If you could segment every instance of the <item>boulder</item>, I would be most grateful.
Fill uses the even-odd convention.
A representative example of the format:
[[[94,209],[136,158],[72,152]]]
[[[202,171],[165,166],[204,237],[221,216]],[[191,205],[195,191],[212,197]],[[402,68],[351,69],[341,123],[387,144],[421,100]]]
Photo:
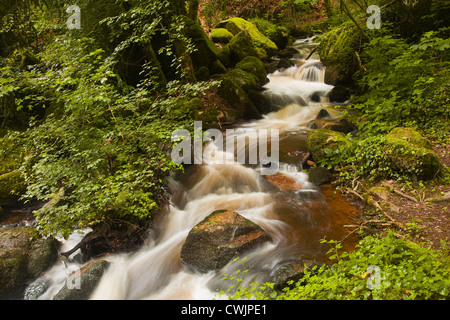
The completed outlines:
[[[269,56],[275,55],[278,49],[277,45],[267,37],[262,34],[254,24],[241,18],[235,17],[227,21],[226,28],[229,31],[233,34],[236,35],[244,31],[249,35],[252,42],[256,47],[262,49]]]
[[[308,173],[308,177],[310,182],[316,185],[320,185],[330,183],[332,180],[332,176],[330,172],[327,168],[321,167],[314,167],[313,169],[312,167]]]
[[[230,42],[234,35],[226,29],[224,28],[216,28],[211,30],[211,38],[214,43],[221,43],[226,44]]]
[[[235,64],[242,60],[248,56],[254,56],[259,58],[263,60],[267,58],[267,55],[265,51],[255,46],[250,36],[247,31],[242,31],[233,37],[228,45],[230,53],[229,54],[230,63]]]
[[[249,97],[247,92],[254,90],[259,87],[258,79],[253,75],[242,70],[238,69],[234,69],[221,78],[221,83],[217,89],[217,94],[231,106],[235,110],[236,114],[235,118],[249,120],[263,118],[253,102]]]
[[[189,233],[181,249],[181,258],[182,264],[191,270],[201,272],[207,272],[220,269],[235,258],[240,256],[271,240],[271,237],[259,226],[235,212],[226,210],[219,210],[212,213],[194,227]]]
[[[98,260],[100,261],[95,261],[88,264],[79,270],[71,274],[60,291],[54,296],[53,300],[87,300],[93,292],[97,286],[101,278],[109,266],[109,262],[102,260]]]
[[[267,78],[267,74],[264,63],[259,59],[256,57],[252,56],[248,56],[241,61],[236,65],[236,69],[239,69],[251,74],[255,76],[259,79],[259,85],[262,86],[269,82],[269,79]]]
[[[415,146],[424,148],[429,149],[433,148],[432,147],[431,143],[418,132],[415,130],[411,128],[401,127],[397,127],[388,133],[386,137],[391,140],[393,139],[397,139],[406,141]]]
[[[296,259],[292,259],[284,260],[280,262],[276,265],[272,271],[271,276],[271,280],[274,284],[273,288],[280,291],[287,287],[291,287],[295,286],[295,282],[298,282],[304,275],[306,270],[310,270],[316,266],[321,266],[318,262],[311,260],[298,258]]]
[[[343,142],[338,140],[344,138],[345,136],[343,133],[334,131],[327,129],[317,129],[309,132],[307,139],[307,146],[312,156],[312,158],[316,163],[325,158],[328,152],[333,152],[338,149]]]
[[[225,72],[225,68],[219,60],[219,51],[215,45],[200,25],[196,23],[189,22],[186,28],[186,34],[192,41],[196,49],[197,50],[190,54],[193,66],[194,66],[195,70],[199,70],[200,68],[205,67],[209,69],[211,75],[215,74],[219,74]]]
[[[403,139],[388,138],[387,141],[390,151],[387,155],[391,162],[392,170],[415,177],[420,180],[429,180],[434,178],[442,168],[442,165],[438,156],[432,150],[414,145]]]
[[[341,85],[337,85],[328,93],[328,97],[330,101],[330,102],[334,102],[341,103],[345,102],[349,99],[351,95],[349,90],[345,87]]]
[[[37,238],[37,231],[32,227],[14,227],[10,228],[0,228],[0,297],[7,297],[11,294],[24,289],[28,281],[36,277],[43,272],[55,262],[57,258],[57,242],[54,238],[41,239]]]
[[[341,119],[336,121],[330,120],[315,119],[315,120],[310,121],[308,125],[308,128],[313,129],[326,129],[344,133],[346,134],[352,132],[357,129],[354,125],[347,120],[345,119]]]

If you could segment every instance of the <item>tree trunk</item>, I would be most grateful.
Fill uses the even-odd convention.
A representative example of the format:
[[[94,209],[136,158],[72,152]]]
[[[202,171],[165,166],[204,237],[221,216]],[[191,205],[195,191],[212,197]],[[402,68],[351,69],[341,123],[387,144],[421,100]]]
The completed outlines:
[[[198,16],[198,14],[199,0],[190,0],[189,3],[189,18],[195,22],[197,22]]]

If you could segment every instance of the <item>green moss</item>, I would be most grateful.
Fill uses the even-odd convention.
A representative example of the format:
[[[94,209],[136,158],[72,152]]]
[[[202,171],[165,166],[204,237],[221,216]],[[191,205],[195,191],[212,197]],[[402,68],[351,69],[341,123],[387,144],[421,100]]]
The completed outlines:
[[[266,83],[267,75],[267,74],[264,63],[258,58],[252,56],[248,56],[241,61],[236,65],[236,69],[239,69],[252,74],[256,76],[259,80],[260,84],[262,85]]]
[[[14,170],[14,171],[0,175],[0,200],[5,200],[13,196],[17,196],[22,194],[26,189],[26,183],[22,173],[20,170]]]
[[[392,169],[408,176],[414,176],[421,180],[429,180],[435,178],[442,167],[440,160],[434,152],[425,148],[416,146],[402,139],[391,138],[387,138],[387,142],[392,150],[388,155],[388,156],[392,162]]]
[[[217,28],[211,30],[211,38],[213,42],[218,43],[224,43],[226,44],[230,42],[234,35],[231,32],[224,28]]]
[[[353,73],[360,67],[354,51],[358,52],[362,42],[361,36],[356,27],[351,24],[345,24],[333,29],[321,37],[318,52],[322,61],[327,67],[327,71],[333,71],[333,76],[329,77],[330,73],[328,72],[327,82],[334,85],[338,83],[349,84],[352,80]]]
[[[246,31],[250,37],[254,45],[258,48],[264,50],[268,56],[275,55],[278,49],[277,45],[267,37],[262,34],[254,24],[241,18],[235,18],[229,19],[226,25],[226,29],[235,35],[239,34],[242,31]]]
[[[314,160],[317,162],[325,158],[327,154],[326,150],[329,149],[332,151],[336,150],[342,142],[337,140],[345,137],[345,135],[339,132],[334,131],[326,129],[317,129],[312,131],[308,134],[307,141],[307,146],[311,153]]]
[[[241,87],[246,91],[250,90],[251,89],[255,89],[259,87],[259,81],[257,77],[253,74],[240,69],[234,69],[227,73],[224,77],[224,79],[228,79],[239,85]]]
[[[230,59],[231,63],[237,63],[242,60],[248,56],[253,56],[257,57],[261,59],[264,59],[268,56],[263,54],[263,52],[259,51],[253,43],[251,38],[248,33],[241,32],[234,36],[231,40],[229,44],[230,54]]]
[[[404,140],[410,143],[415,146],[424,148],[431,149],[432,146],[431,143],[418,132],[415,130],[411,128],[401,127],[397,127],[392,130],[386,137],[389,139],[397,139]]]

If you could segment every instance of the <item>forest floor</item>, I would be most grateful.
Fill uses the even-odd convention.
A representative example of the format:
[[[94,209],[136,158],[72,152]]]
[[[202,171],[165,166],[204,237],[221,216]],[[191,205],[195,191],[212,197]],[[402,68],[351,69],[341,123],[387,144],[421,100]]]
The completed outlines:
[[[450,201],[427,201],[430,199],[442,197],[444,194],[449,195],[450,191],[450,185],[438,183],[434,180],[427,182],[406,184],[391,180],[380,182],[375,186],[384,188],[389,191],[376,194],[372,194],[375,201],[368,202],[366,197],[362,201],[361,194],[370,192],[370,188],[364,188],[364,183],[358,188],[359,198],[356,193],[348,194],[355,205],[360,207],[362,213],[359,220],[360,226],[371,232],[382,229],[385,223],[368,223],[368,221],[383,220],[391,224],[391,228],[395,231],[397,236],[436,249],[442,250],[450,255]],[[450,168],[450,144],[433,144],[433,149],[443,164]]]

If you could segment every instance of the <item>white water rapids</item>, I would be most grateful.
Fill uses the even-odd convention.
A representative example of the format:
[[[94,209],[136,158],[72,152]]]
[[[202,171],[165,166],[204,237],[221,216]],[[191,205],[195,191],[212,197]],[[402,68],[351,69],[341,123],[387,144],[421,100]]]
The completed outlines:
[[[302,189],[292,193],[278,192],[268,187],[266,179],[256,168],[239,164],[211,164],[205,158],[204,165],[193,165],[180,177],[170,179],[170,186],[173,193],[173,201],[165,217],[161,234],[149,239],[148,243],[135,253],[111,255],[105,258],[112,263],[90,299],[206,299],[219,298],[217,291],[227,288],[227,282],[221,280],[223,273],[232,273],[234,267],[231,263],[218,273],[197,274],[185,270],[181,264],[180,250],[190,230],[213,211],[220,209],[232,210],[259,225],[271,235],[273,242],[261,247],[247,256],[246,266],[250,268],[246,281],[267,281],[275,265],[282,260],[301,256],[320,260],[327,250],[319,245],[320,239],[335,232],[334,215],[320,189],[308,182],[308,175],[294,166],[281,163],[279,172],[295,179]],[[296,66],[269,75],[270,82],[265,86],[266,94],[280,109],[267,115],[262,119],[241,126],[245,128],[264,129],[278,129],[280,133],[280,152],[306,150],[307,124],[313,120],[326,102],[326,95],[333,87],[323,83],[325,69],[318,59],[305,61],[300,58],[307,55],[300,50]],[[67,274],[67,268],[60,263],[45,275],[51,278],[53,283],[40,299],[51,299],[62,285]],[[314,94],[321,96],[321,102],[313,103],[310,98]],[[297,43],[302,49],[305,43]]]

